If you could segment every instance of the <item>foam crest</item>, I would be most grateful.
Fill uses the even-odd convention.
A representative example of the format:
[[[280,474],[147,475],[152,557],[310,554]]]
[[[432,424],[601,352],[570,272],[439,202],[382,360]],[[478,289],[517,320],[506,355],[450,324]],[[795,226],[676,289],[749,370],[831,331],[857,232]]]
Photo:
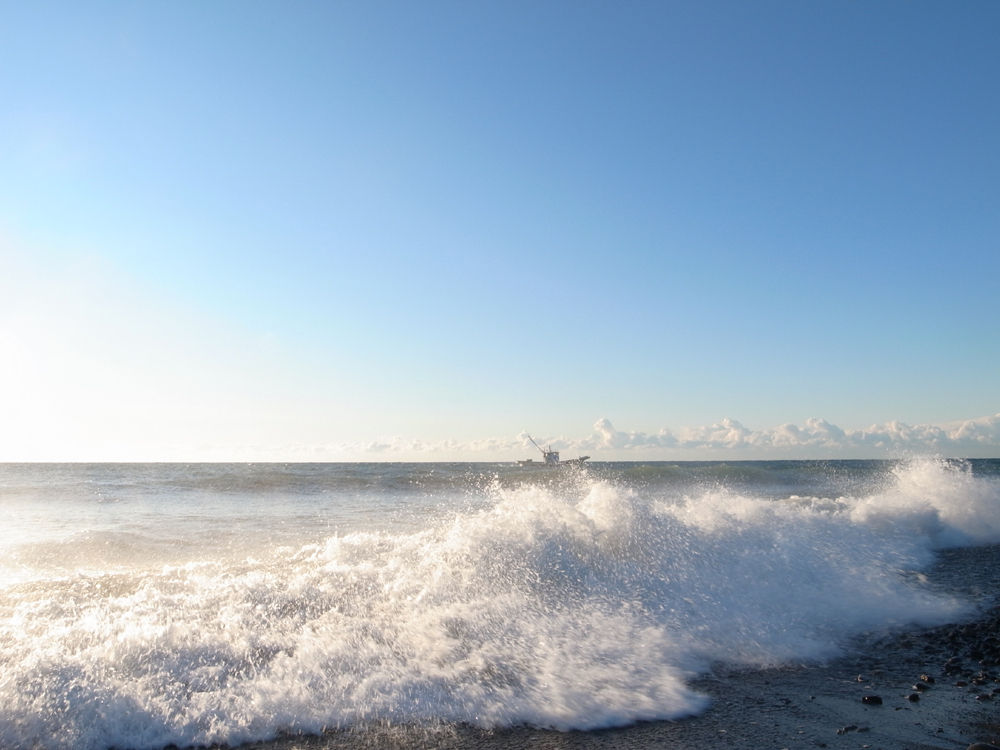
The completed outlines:
[[[908,535],[927,540],[934,547],[939,549],[976,544],[1000,544],[1000,488],[994,478],[976,476],[967,461],[919,460],[899,464],[893,470],[893,480],[884,491],[874,493],[858,501],[852,511],[853,517],[860,522],[879,525],[883,533]]]

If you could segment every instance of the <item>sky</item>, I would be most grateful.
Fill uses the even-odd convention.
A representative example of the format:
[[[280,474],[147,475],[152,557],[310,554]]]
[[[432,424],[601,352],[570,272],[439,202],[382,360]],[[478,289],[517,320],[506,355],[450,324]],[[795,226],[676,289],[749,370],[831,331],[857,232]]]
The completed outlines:
[[[864,457],[903,454],[1000,456],[1000,4],[993,2],[604,2],[540,0],[492,2],[44,2],[0,4],[0,461],[267,460],[505,460],[530,457],[527,436],[608,459]]]

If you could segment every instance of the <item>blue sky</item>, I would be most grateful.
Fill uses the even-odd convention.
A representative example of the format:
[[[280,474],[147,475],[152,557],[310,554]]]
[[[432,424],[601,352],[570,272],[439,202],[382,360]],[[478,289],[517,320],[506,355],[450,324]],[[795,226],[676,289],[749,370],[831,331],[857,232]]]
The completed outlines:
[[[1000,44],[1000,7],[994,2],[606,2],[26,3],[0,7],[0,342],[9,360],[0,379],[0,460],[256,458],[365,458],[364,445],[435,444],[434,458],[470,457],[467,446],[517,440],[522,430],[586,447],[599,418],[630,434],[679,433],[733,419],[757,431],[818,417],[851,432],[875,424],[937,425],[1000,413]],[[665,445],[643,456],[676,455]]]

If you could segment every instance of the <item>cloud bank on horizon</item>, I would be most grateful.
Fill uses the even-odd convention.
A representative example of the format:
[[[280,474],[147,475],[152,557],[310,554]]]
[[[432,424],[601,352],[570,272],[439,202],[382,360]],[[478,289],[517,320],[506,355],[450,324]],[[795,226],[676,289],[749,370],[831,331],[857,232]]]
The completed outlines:
[[[536,437],[536,441],[561,452],[590,452],[595,460],[631,460],[735,458],[877,458],[923,456],[983,458],[1000,456],[1000,414],[942,425],[928,424],[908,425],[898,420],[857,430],[843,429],[823,419],[808,418],[803,426],[787,423],[770,429],[754,430],[729,417],[716,424],[672,431],[665,428],[653,433],[618,430],[607,418],[597,420],[589,437]],[[491,461],[536,450],[524,431],[515,438],[489,438],[466,441],[448,440],[433,442],[396,437],[366,442],[276,446],[219,446],[211,449],[255,454],[267,453],[305,461],[307,454],[321,460],[399,460],[455,460]]]

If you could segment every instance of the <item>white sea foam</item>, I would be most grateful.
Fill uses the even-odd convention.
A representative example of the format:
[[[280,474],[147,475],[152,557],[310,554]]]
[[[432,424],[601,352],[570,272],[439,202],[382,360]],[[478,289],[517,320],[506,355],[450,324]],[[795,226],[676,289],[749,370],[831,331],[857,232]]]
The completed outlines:
[[[852,508],[852,516],[858,523],[877,527],[885,534],[894,526],[898,532],[919,539],[925,539],[936,548],[1000,543],[1000,501],[997,484],[974,476],[965,462],[910,461],[894,470],[895,480],[885,491],[862,499]]]
[[[565,729],[619,725],[643,719],[675,718],[703,710],[707,702],[684,684],[691,674],[717,659],[754,665],[834,656],[849,634],[896,624],[944,622],[967,609],[958,599],[924,589],[908,572],[928,565],[936,548],[952,544],[1000,541],[998,486],[950,463],[920,462],[899,469],[884,489],[865,497],[762,499],[722,488],[672,498],[583,475],[569,485],[494,487],[494,504],[411,534],[352,533],[235,563],[218,559],[163,567],[34,580],[5,587],[0,605],[0,746],[14,748],[95,748],[234,743],[377,720],[396,722],[445,721],[495,727],[524,723]]]

